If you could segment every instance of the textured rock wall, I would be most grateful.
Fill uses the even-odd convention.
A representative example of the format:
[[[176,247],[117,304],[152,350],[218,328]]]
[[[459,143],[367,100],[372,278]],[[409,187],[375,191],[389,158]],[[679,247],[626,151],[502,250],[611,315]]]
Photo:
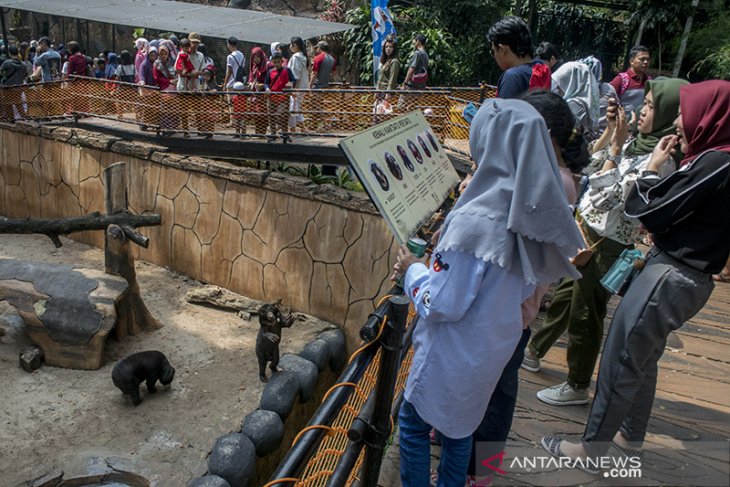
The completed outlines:
[[[56,218],[78,216],[94,211],[104,212],[103,169],[115,162],[126,161],[130,172],[129,201],[134,213],[154,212],[162,215],[162,226],[141,229],[151,240],[149,250],[136,247],[137,257],[170,268],[207,283],[216,284],[259,300],[279,299],[296,309],[345,326],[350,347],[356,342],[357,331],[374,307],[376,300],[391,286],[387,278],[396,247],[391,233],[364,194],[351,193],[331,186],[318,186],[305,179],[198,158],[167,154],[165,148],[140,144],[75,129],[19,125],[0,125],[0,215],[18,218]],[[88,244],[103,248],[103,231],[74,233],[70,237]]]

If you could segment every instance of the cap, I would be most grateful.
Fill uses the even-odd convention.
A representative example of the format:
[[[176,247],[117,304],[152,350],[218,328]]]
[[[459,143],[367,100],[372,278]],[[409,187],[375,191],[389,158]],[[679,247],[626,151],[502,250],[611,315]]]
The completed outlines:
[[[236,90],[244,90],[245,86],[243,82],[238,81],[233,84],[233,89]]]
[[[191,43],[196,43],[194,42],[200,43],[202,42],[199,34],[195,32],[191,32],[188,36],[188,40],[189,39]]]
[[[232,45],[236,45],[238,43],[238,39],[236,37],[232,36],[227,39],[227,42]]]

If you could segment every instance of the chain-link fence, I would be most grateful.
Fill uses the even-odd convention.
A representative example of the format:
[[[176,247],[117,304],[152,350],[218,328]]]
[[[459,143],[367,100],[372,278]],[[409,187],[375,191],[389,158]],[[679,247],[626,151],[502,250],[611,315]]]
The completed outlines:
[[[449,139],[464,140],[468,135],[463,118],[458,115],[469,102],[477,103],[485,97],[494,96],[493,86],[476,87],[436,88],[419,91],[406,90],[380,91],[367,87],[307,90],[287,90],[282,93],[254,91],[178,92],[121,82],[74,76],[71,80],[0,88],[0,119],[7,121],[23,119],[48,119],[62,117],[94,117],[137,125],[142,130],[154,131],[163,136],[193,136],[209,138],[216,136],[253,137],[289,140],[297,136],[344,137],[413,110],[420,110],[443,143],[460,151],[460,144],[447,143]]]

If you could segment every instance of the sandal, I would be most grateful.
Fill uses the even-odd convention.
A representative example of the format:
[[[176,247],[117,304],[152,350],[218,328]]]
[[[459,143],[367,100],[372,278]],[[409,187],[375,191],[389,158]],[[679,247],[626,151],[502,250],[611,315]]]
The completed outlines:
[[[560,446],[561,441],[564,441],[560,437],[553,435],[546,435],[541,440],[541,445],[549,454],[557,458],[570,458],[561,451]],[[600,469],[594,468],[591,467],[590,463],[583,461],[576,461],[579,459],[573,459],[572,466],[592,475],[597,475],[600,473]]]
[[[430,432],[429,436],[430,444],[433,445],[439,446],[442,444],[441,443],[438,432],[434,427]]]
[[[718,273],[720,274],[714,274],[712,277],[713,281],[717,282],[726,283],[730,283],[730,274],[727,274],[723,272]]]

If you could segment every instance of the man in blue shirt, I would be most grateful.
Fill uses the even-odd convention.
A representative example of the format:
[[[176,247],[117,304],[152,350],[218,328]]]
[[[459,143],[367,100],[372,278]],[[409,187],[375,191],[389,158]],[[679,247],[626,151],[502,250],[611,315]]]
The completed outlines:
[[[504,72],[498,82],[497,98],[518,98],[531,89],[539,88],[550,89],[551,83],[551,75],[550,68],[541,60],[533,58],[534,54],[530,30],[526,23],[519,17],[512,16],[501,19],[488,30],[487,38],[491,45],[491,53],[498,65]]]
[[[48,82],[53,80],[53,71],[60,72],[60,65],[61,57],[58,52],[50,48],[50,41],[48,37],[42,37],[38,42],[38,51],[40,54],[36,55],[33,63],[34,69],[31,79],[33,81],[37,81]]]

